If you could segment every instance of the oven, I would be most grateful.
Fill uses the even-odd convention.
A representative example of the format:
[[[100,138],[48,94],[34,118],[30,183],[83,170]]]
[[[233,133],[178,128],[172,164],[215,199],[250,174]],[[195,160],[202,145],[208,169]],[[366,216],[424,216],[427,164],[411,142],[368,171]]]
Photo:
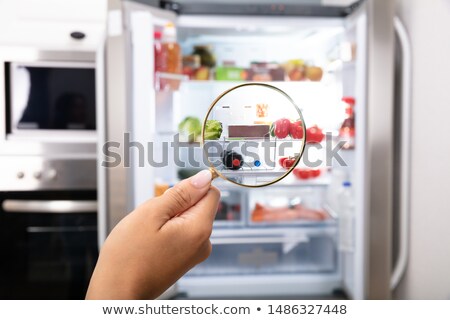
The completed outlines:
[[[98,256],[97,187],[97,148],[96,85],[97,73],[95,52],[85,51],[50,51],[24,48],[0,47],[0,260],[0,299],[83,299]]]
[[[98,256],[97,235],[97,212],[96,193],[91,191],[59,191],[45,192],[5,192],[0,195],[0,252],[2,256],[0,266],[0,299],[83,299]]]

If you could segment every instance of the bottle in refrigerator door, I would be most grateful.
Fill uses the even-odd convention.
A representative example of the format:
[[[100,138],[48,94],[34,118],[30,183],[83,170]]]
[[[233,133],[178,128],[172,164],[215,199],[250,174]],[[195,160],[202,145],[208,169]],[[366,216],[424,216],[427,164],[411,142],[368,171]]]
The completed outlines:
[[[341,126],[339,130],[339,136],[341,140],[345,141],[345,144],[343,145],[343,149],[354,149],[355,145],[355,120],[354,111],[355,99],[352,97],[345,97],[341,99],[346,105],[345,113],[346,111],[346,117]]]
[[[342,251],[351,252],[354,248],[354,221],[355,209],[352,185],[350,181],[344,181],[341,188],[339,192],[339,205],[338,209],[339,223],[339,249]]]
[[[162,43],[161,45],[162,32],[160,31],[155,31],[154,34],[154,66],[155,72],[164,72],[164,67],[162,51]]]
[[[169,23],[164,28],[160,37],[160,42],[158,39],[160,33],[156,32],[155,35],[155,72],[174,74],[182,74],[182,62],[181,49],[176,40],[176,30],[173,24]],[[168,89],[177,90],[179,86],[179,79],[172,79],[168,76],[160,76],[157,85],[159,90],[164,90]]]

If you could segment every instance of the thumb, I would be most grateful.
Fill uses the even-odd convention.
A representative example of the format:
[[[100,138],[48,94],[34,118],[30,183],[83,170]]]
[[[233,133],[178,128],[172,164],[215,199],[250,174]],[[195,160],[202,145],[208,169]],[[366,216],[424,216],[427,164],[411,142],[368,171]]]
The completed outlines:
[[[161,196],[155,199],[157,202],[155,207],[149,208],[151,211],[155,211],[155,215],[157,215],[161,226],[174,217],[190,208],[206,195],[209,190],[211,185],[212,175],[209,170],[203,170],[192,177],[184,180],[169,189]]]

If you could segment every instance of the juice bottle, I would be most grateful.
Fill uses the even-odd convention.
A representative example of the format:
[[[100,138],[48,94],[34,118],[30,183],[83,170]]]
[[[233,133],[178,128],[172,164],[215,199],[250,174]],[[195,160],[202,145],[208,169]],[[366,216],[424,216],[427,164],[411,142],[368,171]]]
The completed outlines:
[[[341,126],[339,130],[339,136],[345,143],[343,146],[344,149],[354,149],[355,145],[355,124],[354,111],[355,99],[352,97],[345,97],[341,99],[346,105],[346,117]]]
[[[166,25],[163,31],[161,39],[161,59],[160,72],[172,74],[182,74],[182,67],[181,50],[179,45],[176,41],[176,29],[172,23]],[[176,90],[179,86],[179,79],[171,79],[169,74],[169,76],[165,77],[164,76],[160,77],[160,89],[171,89]]]
[[[164,64],[163,59],[161,42],[162,34],[160,31],[155,31],[154,34],[154,68],[155,72],[164,72]]]

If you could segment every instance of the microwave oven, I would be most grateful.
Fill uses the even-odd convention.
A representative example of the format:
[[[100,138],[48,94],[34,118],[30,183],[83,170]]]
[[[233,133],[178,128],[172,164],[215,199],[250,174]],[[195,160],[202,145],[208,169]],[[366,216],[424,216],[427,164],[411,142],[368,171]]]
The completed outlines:
[[[95,61],[86,59],[72,53],[72,58],[63,59],[55,53],[43,59],[24,59],[19,55],[2,61],[4,86],[3,91],[4,95],[2,112],[4,120],[3,134],[6,140],[22,139],[48,141],[88,141],[94,139],[96,126],[96,95],[95,86],[96,80]]]
[[[54,51],[12,47],[0,47],[0,174],[3,178],[0,182],[0,191],[63,190],[96,190],[97,126],[97,100],[96,87],[98,70],[96,61],[97,53],[93,51]]]

